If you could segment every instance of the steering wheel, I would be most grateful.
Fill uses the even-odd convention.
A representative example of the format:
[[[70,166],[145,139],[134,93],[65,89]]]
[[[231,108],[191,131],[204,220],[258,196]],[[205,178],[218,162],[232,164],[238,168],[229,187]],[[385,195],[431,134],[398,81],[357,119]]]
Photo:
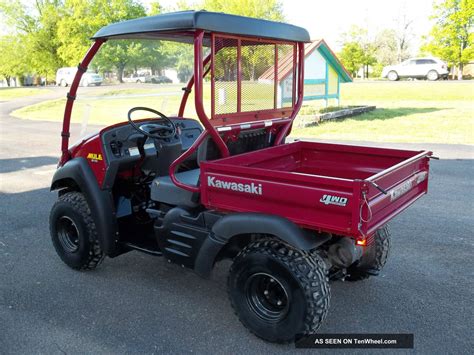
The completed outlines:
[[[160,112],[156,110],[150,108],[144,107],[134,107],[128,111],[128,121],[133,128],[144,135],[150,138],[157,139],[164,139],[174,137],[176,134],[177,130],[176,126],[172,120]],[[167,124],[150,123],[139,126],[132,120],[131,116],[134,111],[146,111],[154,114],[160,117],[159,120],[164,120]],[[161,131],[168,131],[168,134],[155,134]],[[146,127],[146,130],[142,129]]]

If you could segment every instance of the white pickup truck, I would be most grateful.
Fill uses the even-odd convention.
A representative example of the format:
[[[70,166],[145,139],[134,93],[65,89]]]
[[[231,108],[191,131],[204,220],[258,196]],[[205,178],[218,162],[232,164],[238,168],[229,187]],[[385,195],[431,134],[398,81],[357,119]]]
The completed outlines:
[[[72,84],[75,75],[78,69],[77,67],[66,67],[58,69],[56,76],[56,85],[66,87]],[[93,71],[88,70],[82,77],[79,86],[88,86],[93,85],[98,86],[102,84],[103,80],[102,76],[101,76]]]

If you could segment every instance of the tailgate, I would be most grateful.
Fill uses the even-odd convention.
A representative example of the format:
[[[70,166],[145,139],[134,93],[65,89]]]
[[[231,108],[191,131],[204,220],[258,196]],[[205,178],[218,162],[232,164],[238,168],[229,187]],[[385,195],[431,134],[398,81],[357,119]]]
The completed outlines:
[[[408,207],[427,192],[428,188],[429,168],[429,162],[432,152],[424,151],[418,154],[364,180],[360,181],[361,185],[361,200],[358,228],[359,233],[363,235],[370,235],[397,215]],[[353,217],[358,216],[355,212]]]

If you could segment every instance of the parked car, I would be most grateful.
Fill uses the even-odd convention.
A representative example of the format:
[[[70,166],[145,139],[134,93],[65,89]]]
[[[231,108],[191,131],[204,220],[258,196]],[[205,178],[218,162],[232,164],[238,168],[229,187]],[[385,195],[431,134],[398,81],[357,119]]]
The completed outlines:
[[[152,82],[152,77],[148,74],[134,73],[134,74],[122,78],[123,81],[127,83],[148,83]]]
[[[400,78],[426,78],[432,81],[437,80],[440,78],[447,78],[449,71],[446,63],[437,58],[431,57],[425,58],[415,58],[409,59],[397,65],[383,67],[382,77],[387,78],[392,81],[396,81]]]
[[[151,78],[151,82],[154,83],[158,84],[167,83],[172,83],[172,80],[166,76],[155,76]]]
[[[56,85],[66,87],[72,84],[75,75],[77,71],[77,67],[66,67],[58,69],[56,76]],[[82,78],[79,85],[82,86],[96,85],[97,86],[101,85],[104,79],[98,74],[93,71],[88,71],[83,74]]]

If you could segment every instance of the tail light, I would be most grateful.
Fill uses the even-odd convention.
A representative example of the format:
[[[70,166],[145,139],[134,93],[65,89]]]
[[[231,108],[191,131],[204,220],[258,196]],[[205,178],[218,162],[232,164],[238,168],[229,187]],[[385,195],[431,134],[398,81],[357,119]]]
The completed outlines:
[[[357,245],[362,246],[366,246],[367,244],[367,239],[358,239],[356,242]]]

